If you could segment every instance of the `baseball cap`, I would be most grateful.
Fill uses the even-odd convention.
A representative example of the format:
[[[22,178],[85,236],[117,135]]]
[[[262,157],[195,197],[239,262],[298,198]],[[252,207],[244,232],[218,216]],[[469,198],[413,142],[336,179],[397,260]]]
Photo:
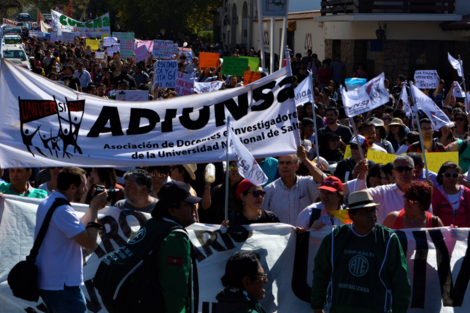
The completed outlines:
[[[236,191],[236,196],[239,201],[240,199],[240,194],[244,192],[253,186],[255,185],[251,183],[251,182],[246,179],[243,179],[238,185]]]
[[[173,202],[176,200],[181,200],[190,203],[194,204],[199,202],[203,199],[192,195],[191,194],[189,188],[185,183],[178,181],[171,181],[164,184],[158,193],[159,201],[164,203]]]
[[[322,182],[320,187],[318,187],[318,189],[325,190],[333,192],[337,192],[338,191],[343,192],[343,184],[340,179],[334,176],[327,176]]]
[[[350,144],[354,144],[362,146],[368,149],[369,148],[369,144],[367,140],[364,136],[360,135],[356,136],[358,137],[354,136],[353,136],[349,143]]]

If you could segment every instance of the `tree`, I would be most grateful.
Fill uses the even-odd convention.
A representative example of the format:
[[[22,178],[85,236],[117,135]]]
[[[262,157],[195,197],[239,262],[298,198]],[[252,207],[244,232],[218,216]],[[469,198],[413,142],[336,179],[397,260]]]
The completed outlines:
[[[165,29],[165,37],[170,38],[175,38],[179,31],[191,31],[193,34],[198,29],[212,24],[213,15],[211,12],[222,5],[222,0],[199,0],[195,1],[181,0],[106,0],[107,6],[102,6],[103,0],[90,0],[90,7],[95,7],[100,10],[97,14],[104,14],[106,7],[110,12],[112,18],[114,14],[120,21],[121,25],[125,25],[127,31],[135,32],[137,38],[144,38],[148,37],[153,38],[160,33],[160,29]]]

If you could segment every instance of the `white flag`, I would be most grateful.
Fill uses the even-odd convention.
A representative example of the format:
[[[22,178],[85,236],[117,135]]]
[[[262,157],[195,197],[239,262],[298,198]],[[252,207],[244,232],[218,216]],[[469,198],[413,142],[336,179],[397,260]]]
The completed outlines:
[[[411,115],[411,108],[407,92],[406,82],[405,82],[401,84],[403,84],[402,90],[400,96],[400,100],[402,101],[403,105],[403,109],[405,112],[407,117],[410,117]]]
[[[361,87],[355,90],[347,92],[342,88],[341,90],[345,112],[348,117],[353,117],[369,111],[386,103],[389,102],[389,95],[384,85],[385,77],[383,73],[371,80]]]
[[[313,92],[312,87],[313,89],[312,75],[311,71],[307,78],[302,81],[295,89],[295,102],[297,107],[309,102],[314,103]]]
[[[264,184],[269,180],[253,156],[246,148],[241,142],[239,138],[235,134],[232,129],[232,127],[229,127],[228,136],[228,150],[229,154],[235,154],[237,161],[238,170],[240,175],[255,185],[260,186]]]
[[[224,82],[220,81],[215,81],[211,82],[195,82],[194,85],[194,92],[199,93],[206,93],[221,89],[222,87]]]
[[[458,82],[456,81],[454,81],[453,84],[453,96],[457,98],[465,98],[465,93],[462,89]]]
[[[448,52],[448,59],[450,63],[455,70],[457,70],[459,76],[463,78],[464,77],[463,70],[463,61],[460,61],[454,58]]]
[[[420,110],[421,110],[426,114],[433,124],[434,130],[438,130],[438,129],[451,123],[451,122],[445,113],[441,109],[437,107],[436,103],[430,98],[427,96],[420,90],[411,83],[412,94],[415,106]]]

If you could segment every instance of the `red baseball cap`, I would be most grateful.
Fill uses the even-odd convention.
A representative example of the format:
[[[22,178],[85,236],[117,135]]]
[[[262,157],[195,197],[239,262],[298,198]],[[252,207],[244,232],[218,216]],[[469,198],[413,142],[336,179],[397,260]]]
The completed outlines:
[[[251,183],[251,182],[246,179],[243,179],[238,185],[236,189],[236,197],[239,201],[240,199],[240,194],[244,192],[253,186],[255,185]]]
[[[318,189],[327,190],[327,191],[336,192],[338,191],[343,192],[343,184],[340,179],[334,176],[327,176],[322,182],[320,187],[318,187]]]

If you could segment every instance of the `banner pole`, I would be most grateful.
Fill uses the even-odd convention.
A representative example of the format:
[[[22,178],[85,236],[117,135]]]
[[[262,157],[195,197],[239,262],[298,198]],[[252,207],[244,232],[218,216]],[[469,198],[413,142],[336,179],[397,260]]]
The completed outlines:
[[[318,134],[317,130],[318,130],[316,118],[316,109],[315,111],[316,106],[315,103],[312,103],[313,115],[314,126],[315,136],[316,158],[317,156],[317,166],[320,167],[320,161],[319,156],[320,158],[319,151]],[[310,78],[312,76],[312,72],[310,72],[309,74]],[[313,83],[313,80],[312,81]]]
[[[413,82],[410,81],[409,83],[411,87],[410,89],[412,97],[411,95],[411,97],[413,106],[415,109],[415,114],[418,126],[418,130],[420,139],[420,143],[423,157],[425,165],[426,173],[426,178],[428,182],[429,180],[429,176],[428,167],[426,159],[424,145],[422,137],[422,133],[421,130],[419,117],[418,112],[419,108],[415,105],[414,99],[413,86]]]
[[[275,18],[273,17],[271,17],[271,22],[270,29],[271,27],[270,42],[270,74],[274,73],[275,71],[274,67],[275,65],[275,56],[274,52],[275,50],[274,48],[275,44],[274,40],[275,36]]]
[[[230,116],[228,116],[227,119],[227,130],[226,151],[226,157],[225,186],[225,202],[224,206],[225,212],[225,221],[228,221],[228,210],[229,190],[229,147],[228,136],[230,125]]]
[[[362,148],[359,144],[358,134],[354,121],[353,117],[350,117],[350,123],[352,126],[354,133],[356,137],[356,140],[358,144],[358,149],[361,157],[361,161],[364,161],[365,159],[364,152],[363,154]],[[367,140],[366,138],[365,140]]]
[[[470,110],[467,97],[467,93],[465,77],[463,70],[463,65],[462,63],[460,54],[458,55],[459,59],[459,63],[461,67],[462,71],[462,79],[464,87],[465,95],[465,106],[467,114],[470,112]]]
[[[259,35],[260,49],[261,53],[260,54],[262,69],[265,70],[266,68],[265,56],[264,45],[264,38],[263,25],[262,10],[262,6],[261,1],[263,0],[257,0],[258,15],[259,31]]]

